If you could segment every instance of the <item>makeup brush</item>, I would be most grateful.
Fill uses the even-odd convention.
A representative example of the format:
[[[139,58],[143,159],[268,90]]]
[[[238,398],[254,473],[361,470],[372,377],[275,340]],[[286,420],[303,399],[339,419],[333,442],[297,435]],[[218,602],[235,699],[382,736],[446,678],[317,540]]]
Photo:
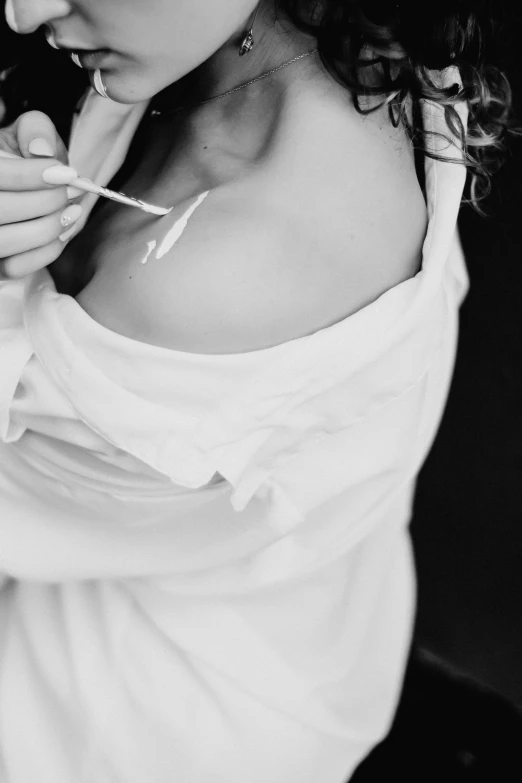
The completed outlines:
[[[99,195],[117,202],[138,208],[148,213],[160,216],[168,214],[172,209],[148,204],[142,200],[133,198],[121,193],[110,190],[102,186],[97,184],[86,178],[78,177],[70,183],[71,187],[77,188],[82,191],[90,192]],[[22,158],[21,156],[1,150],[0,151],[0,157],[14,159]]]

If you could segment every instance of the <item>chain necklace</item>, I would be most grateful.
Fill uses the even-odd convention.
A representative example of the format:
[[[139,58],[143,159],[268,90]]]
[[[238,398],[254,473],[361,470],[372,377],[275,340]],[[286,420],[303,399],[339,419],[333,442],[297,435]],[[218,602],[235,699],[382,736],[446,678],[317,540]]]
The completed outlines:
[[[268,76],[300,59],[309,56],[318,51],[318,47],[312,50],[304,53],[291,59],[279,66],[239,86],[219,95],[197,102],[172,109],[162,110],[151,109],[148,116],[155,118],[165,116],[169,116],[185,109],[204,104],[224,97]]]

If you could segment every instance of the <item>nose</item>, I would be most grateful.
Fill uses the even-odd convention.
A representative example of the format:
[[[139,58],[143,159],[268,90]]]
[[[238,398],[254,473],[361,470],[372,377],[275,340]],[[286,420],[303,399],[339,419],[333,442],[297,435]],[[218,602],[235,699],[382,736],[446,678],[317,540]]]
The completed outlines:
[[[5,17],[8,25],[15,32],[21,34],[29,34],[35,32],[41,25],[62,17],[67,16],[70,12],[70,6],[68,0],[6,0],[5,7]]]

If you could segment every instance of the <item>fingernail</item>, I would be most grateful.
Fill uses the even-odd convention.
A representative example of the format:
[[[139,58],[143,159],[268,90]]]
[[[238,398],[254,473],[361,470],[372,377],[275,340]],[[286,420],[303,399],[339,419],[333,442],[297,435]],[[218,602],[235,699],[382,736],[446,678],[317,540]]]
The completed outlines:
[[[73,235],[77,228],[77,223],[73,225],[66,231],[59,236],[59,238],[63,243]]]
[[[28,149],[31,154],[48,157],[54,157],[55,151],[53,147],[49,141],[43,138],[39,137],[32,140],[28,145]]]
[[[74,168],[58,164],[44,170],[42,174],[42,179],[48,184],[62,185],[66,184],[70,184],[73,180],[79,176]]]
[[[75,204],[76,205],[71,205],[65,208],[62,213],[60,219],[61,225],[65,228],[76,222],[83,212],[83,209],[81,205]]]

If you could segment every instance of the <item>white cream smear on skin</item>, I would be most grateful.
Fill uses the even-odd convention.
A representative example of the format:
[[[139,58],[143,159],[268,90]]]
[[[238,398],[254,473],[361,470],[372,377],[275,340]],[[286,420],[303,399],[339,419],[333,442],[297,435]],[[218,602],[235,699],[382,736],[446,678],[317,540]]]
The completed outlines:
[[[207,196],[210,191],[206,191],[199,195],[197,199],[173,225],[168,230],[156,251],[155,258],[160,259],[167,253],[181,236],[191,215]],[[141,261],[141,264],[146,264],[152,252],[156,248],[157,240],[152,240],[147,243],[147,252],[145,256]]]

